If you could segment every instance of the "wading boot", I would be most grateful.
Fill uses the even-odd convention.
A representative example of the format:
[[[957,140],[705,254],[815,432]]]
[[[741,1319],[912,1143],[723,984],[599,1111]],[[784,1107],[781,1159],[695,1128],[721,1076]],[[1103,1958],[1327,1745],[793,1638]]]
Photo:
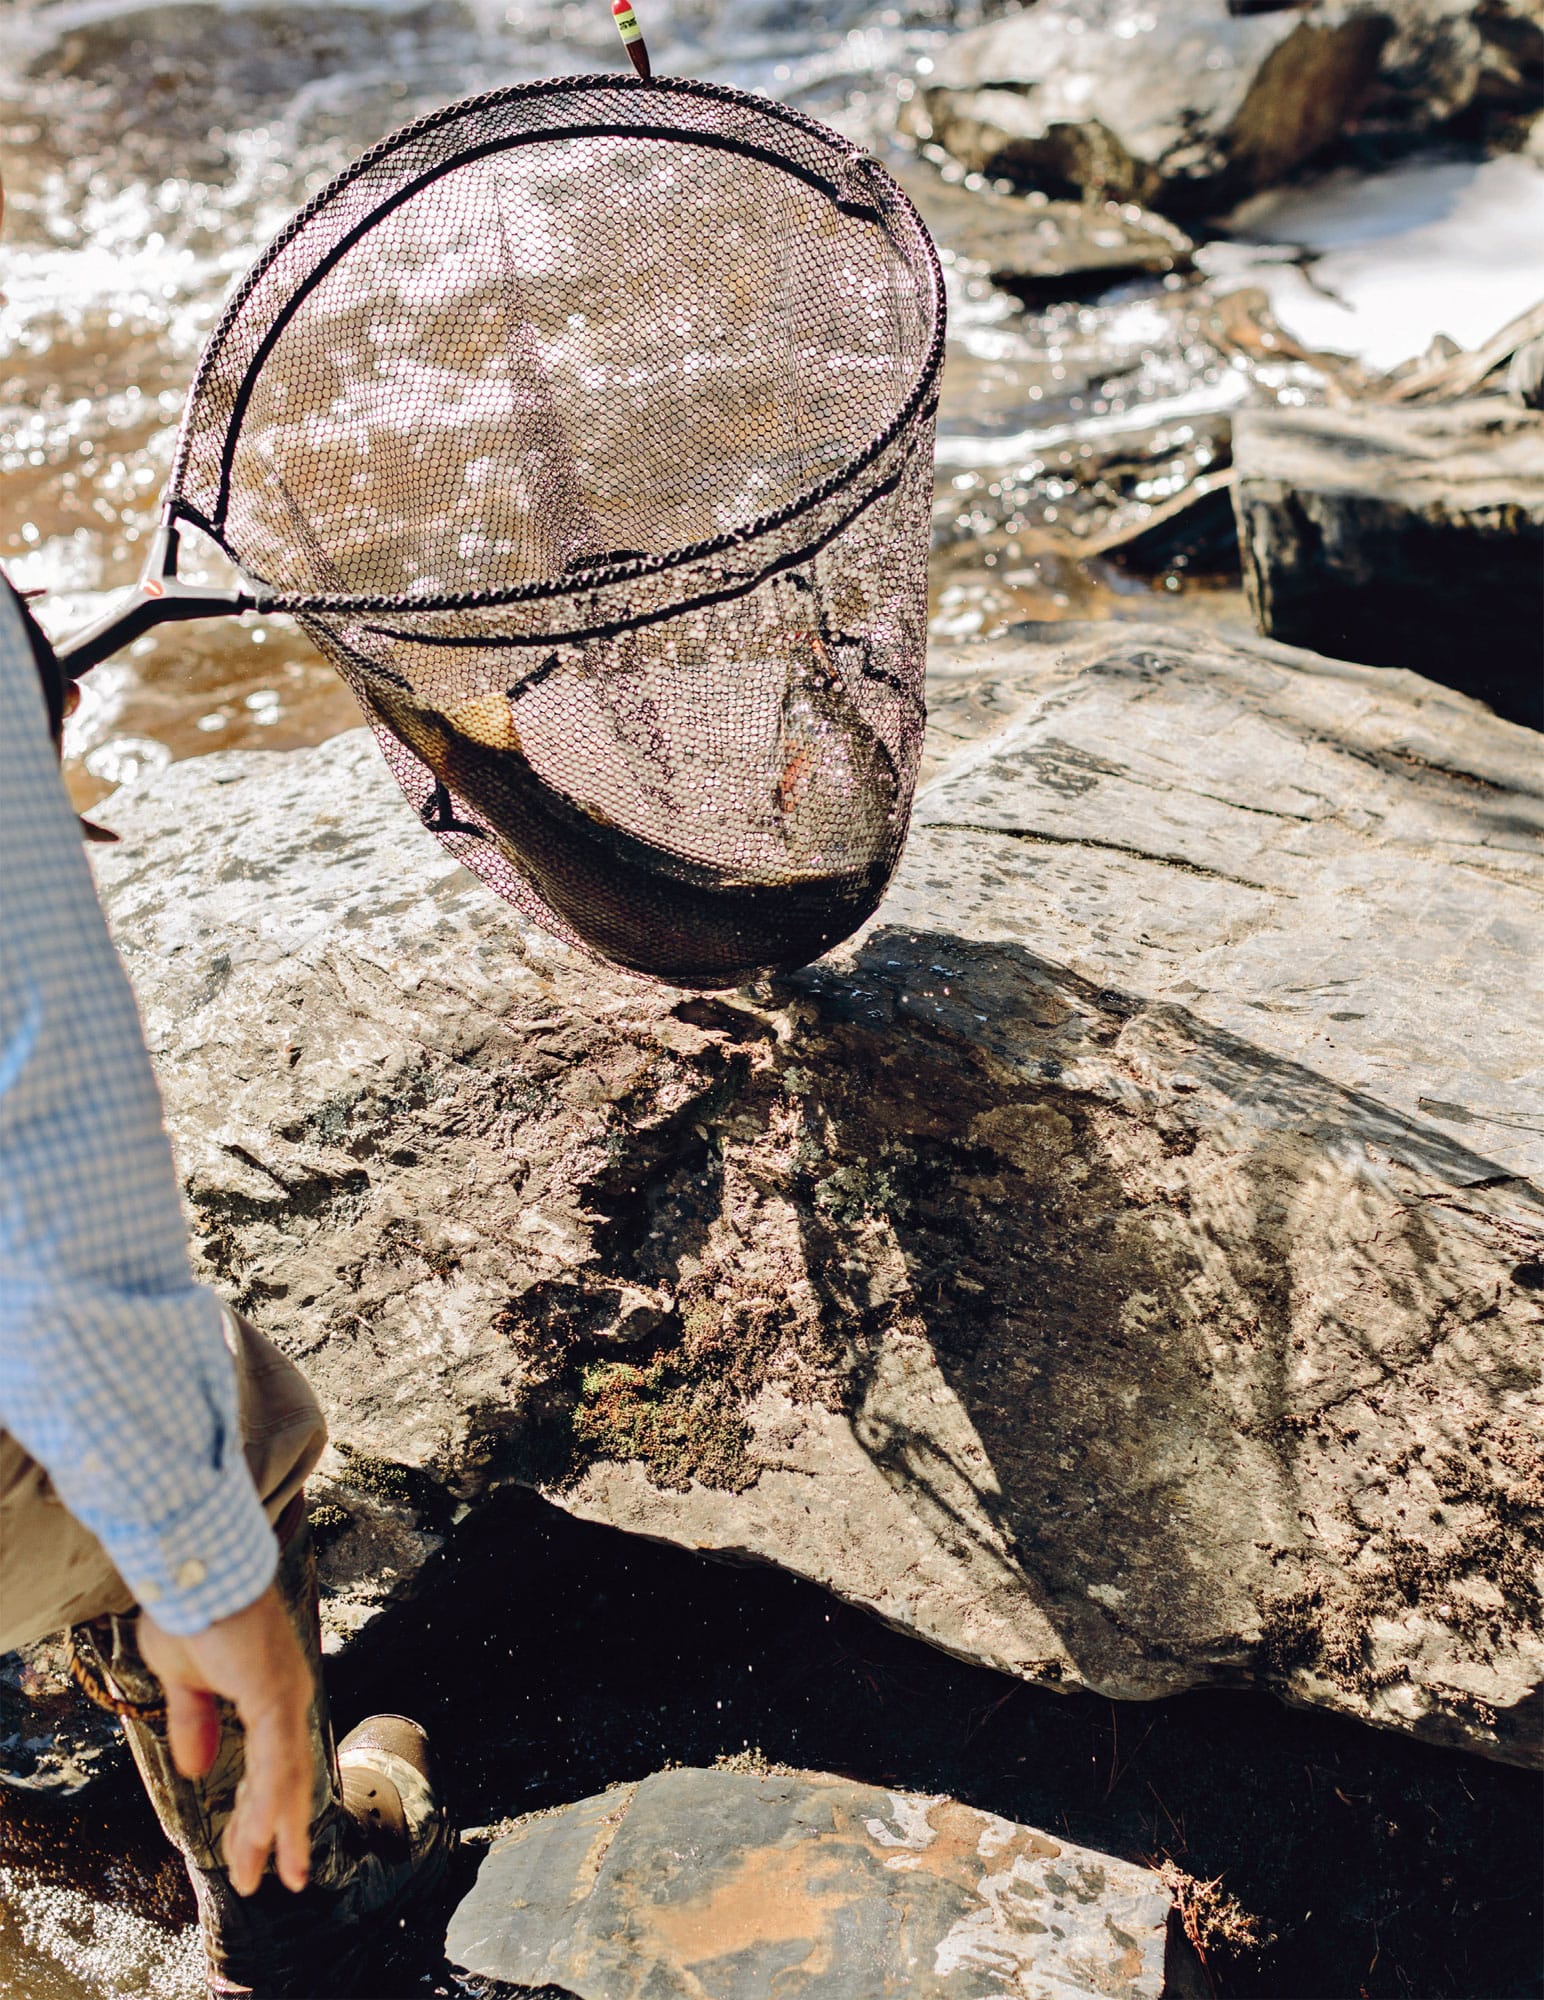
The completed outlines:
[[[243,1769],[244,1734],[223,1702],[219,1746],[208,1774],[190,1780],[176,1770],[167,1745],[163,1693],[139,1655],[132,1613],[76,1628],[72,1636],[78,1680],[95,1699],[117,1712],[162,1830],[183,1855],[197,1901],[211,2000],[316,2000],[354,1994],[374,1952],[445,1877],[452,1837],[437,1793],[426,1736],[415,1723],[396,1716],[371,1716],[334,1749],[321,1673],[315,1561],[299,1495],[277,1525],[281,1551],[277,1583],[312,1669],[315,1693],[311,1708],[314,1784],[310,1881],[299,1894],[287,1890],[270,1868],[250,1898],[236,1895],[224,1867],[222,1843]]]

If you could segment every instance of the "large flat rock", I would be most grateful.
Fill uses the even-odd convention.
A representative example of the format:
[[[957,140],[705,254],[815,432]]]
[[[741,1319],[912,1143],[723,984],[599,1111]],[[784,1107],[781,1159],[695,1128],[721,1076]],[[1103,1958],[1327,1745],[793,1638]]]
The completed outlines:
[[[496,1844],[451,1922],[446,1955],[471,1972],[530,1985],[554,1984],[582,2000],[933,2000],[976,2000],[985,1988],[1007,2000],[1161,2000],[1170,1900],[1156,1873],[944,1798],[887,1792],[820,1773],[674,1769],[537,1817]]]
[[[1240,413],[1234,427],[1235,503],[1246,586],[1262,630],[1286,642],[1319,647],[1378,665],[1413,668],[1484,700],[1512,720],[1544,728],[1544,416],[1495,397],[1436,407],[1253,410]]]
[[[142,999],[204,1270],[303,1363],[330,1408],[337,1442],[320,1488],[329,1620],[344,1635],[406,1589],[455,1516],[505,1480],[532,1482],[576,1512],[693,1547],[783,1564],[950,1651],[1028,1678],[1133,1697],[1250,1680],[1375,1722],[1516,1761],[1537,1756],[1539,1527],[1544,1516],[1537,1353],[1543,1136],[1538,990],[1544,809],[1533,737],[1412,676],[1143,628],[1056,627],[936,662],[931,782],[892,896],[865,936],[789,985],[703,1000],[608,974],[526,927],[422,835],[363,732],[290,756],[230,754],[175,766],[103,809],[125,840],[97,857],[104,902]]]
[[[1374,7],[1326,0],[1282,11],[1230,10],[1225,0],[1159,0],[1135,12],[1121,0],[1044,0],[952,37],[944,46],[922,88],[900,107],[901,130],[937,144],[973,171],[1005,175],[1054,195],[1072,190],[1147,203],[1174,214],[1209,213],[1277,180],[1338,138],[1371,87],[1391,22]]]

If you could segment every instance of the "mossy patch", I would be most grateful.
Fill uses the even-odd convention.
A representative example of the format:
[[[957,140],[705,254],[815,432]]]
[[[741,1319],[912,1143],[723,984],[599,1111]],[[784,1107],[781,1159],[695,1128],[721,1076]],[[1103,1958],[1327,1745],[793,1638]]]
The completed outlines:
[[[741,1491],[758,1477],[749,1412],[765,1389],[838,1412],[856,1409],[877,1343],[918,1310],[913,1277],[946,1277],[946,1296],[930,1300],[935,1334],[956,1318],[972,1321],[994,1275],[981,1244],[1003,1232],[985,1222],[969,1171],[990,1155],[990,1134],[967,1137],[970,1125],[1002,1105],[1002,1082],[984,1065],[951,1048],[912,1044],[896,1063],[870,1037],[839,1022],[807,1035],[794,1062],[777,1050],[739,1050],[690,1105],[646,1134],[614,1128],[594,1145],[585,1201],[598,1258],[583,1274],[535,1287],[511,1302],[502,1326],[532,1368],[529,1414],[567,1453],[561,1485],[600,1459],[640,1464],[654,1483],[678,1490],[693,1482]],[[1061,1184],[1066,1154],[1081,1138],[1073,1119],[1059,1115],[1056,1146],[1036,1149],[1033,1164]],[[638,1339],[621,1324],[617,1301],[638,1290],[667,1303]],[[901,1236],[920,1237],[926,1254],[910,1259]],[[1018,1189],[998,1191],[1015,1210],[1024,1206]],[[1016,1115],[1034,1126],[1034,1101]]]
[[[340,1540],[352,1524],[353,1516],[344,1508],[330,1501],[313,1501],[308,1504],[307,1519],[318,1553],[324,1555]]]
[[[443,1489],[422,1469],[385,1458],[347,1442],[334,1439],[334,1447],[343,1461],[339,1482],[382,1502],[411,1512],[420,1522],[438,1528],[447,1522],[452,1504]]]
[[[880,1215],[893,1211],[901,1205],[902,1197],[895,1172],[863,1159],[838,1168],[817,1183],[812,1196],[814,1206],[830,1221],[840,1227],[855,1227],[872,1215]]]
[[[299,1137],[323,1146],[354,1148],[362,1142],[364,1151],[376,1151],[379,1133],[415,1115],[454,1090],[453,1082],[424,1059],[408,1062],[390,1078],[344,1088],[311,1108],[285,1136]]]
[[[745,1417],[721,1384],[695,1377],[687,1358],[665,1352],[643,1367],[623,1360],[594,1363],[584,1368],[572,1417],[573,1442],[586,1459],[643,1460],[657,1485],[682,1490],[695,1480],[736,1491],[754,1482],[744,1455],[747,1438]]]

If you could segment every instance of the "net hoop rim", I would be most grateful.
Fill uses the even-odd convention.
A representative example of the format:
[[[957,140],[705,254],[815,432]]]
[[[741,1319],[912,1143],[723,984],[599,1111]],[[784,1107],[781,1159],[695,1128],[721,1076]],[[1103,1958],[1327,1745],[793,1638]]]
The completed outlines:
[[[189,389],[166,497],[167,514],[188,522],[215,541],[258,588],[259,608],[333,615],[470,611],[566,598],[702,562],[751,544],[824,504],[883,455],[912,424],[936,405],[946,337],[945,283],[937,248],[913,203],[882,163],[832,128],[789,105],[723,84],[688,78],[651,78],[605,73],[548,78],[480,93],[426,114],[383,137],[330,180],[275,235],[239,283],[206,341]],[[246,303],[269,268],[311,221],[351,183],[403,146],[463,117],[523,100],[582,90],[665,93],[734,105],[791,126],[832,149],[836,171],[860,163],[883,179],[889,199],[914,227],[930,289],[932,335],[911,389],[887,424],[840,467],[784,504],[720,534],[664,552],[499,589],[425,595],[290,592],[279,588],[247,569],[224,535],[226,513],[212,521],[179,493],[192,445],[190,422],[201,392]],[[234,411],[222,446],[224,495],[241,425]],[[561,129],[510,140],[509,146],[565,136]],[[254,379],[267,353],[261,347],[242,380]],[[615,136],[660,136],[619,125]],[[689,132],[665,135],[684,144],[701,143]]]
[[[758,566],[749,576],[718,575],[678,601],[615,618],[584,618],[569,628],[543,627],[535,632],[492,635],[408,630],[392,626],[364,625],[363,630],[373,636],[413,645],[448,650],[501,651],[580,644],[588,640],[604,640],[751,594],[770,578],[804,566],[850,528],[874,504],[894,493],[904,475],[904,465],[866,491],[841,518],[807,542]],[[312,599],[272,599],[265,608],[303,617],[315,614],[323,619],[331,614]],[[400,617],[410,617],[414,614],[395,599],[389,601]]]

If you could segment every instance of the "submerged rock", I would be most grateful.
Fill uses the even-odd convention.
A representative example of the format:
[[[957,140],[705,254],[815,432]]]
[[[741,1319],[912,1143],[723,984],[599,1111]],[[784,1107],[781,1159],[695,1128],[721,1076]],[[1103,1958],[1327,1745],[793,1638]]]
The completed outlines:
[[[941,1797],[888,1792],[822,1774],[676,1768],[534,1818],[494,1845],[450,1925],[446,1955],[471,1972],[524,1984],[553,1984],[583,2000],[765,2000],[975,2000],[985,1983],[1005,2000],[1052,2000],[1097,1994],[1111,2000],[1161,2000],[1170,1899],[1157,1874]]]
[[[971,170],[1003,175],[1053,194],[1081,191],[1146,203],[1173,214],[1208,214],[1278,180],[1338,138],[1372,85],[1390,21],[1374,7],[1332,0],[1270,13],[1233,14],[1223,0],[1162,0],[1136,13],[1119,0],[1046,0],[966,32],[946,44],[923,88],[900,109],[901,130],[920,140],[936,142]]]
[[[1261,630],[1276,638],[1384,666],[1408,667],[1483,700],[1514,721],[1544,728],[1544,418],[1497,399],[1434,407],[1257,410],[1241,413],[1235,422],[1236,507],[1246,586]]]
[[[1514,1761],[1534,1758],[1544,1653],[1535,1583],[1544,1501],[1536,1353],[1544,1210],[1525,1177],[1544,1163],[1534,980],[1544,896],[1536,741],[1430,682],[1285,650],[1129,627],[1058,627],[935,661],[934,778],[885,910],[843,954],[774,989],[693,999],[606,972],[528,927],[424,836],[363,731],[292,755],[227,754],[171,767],[101,809],[125,839],[94,856],[107,911],[141,998],[204,1271],[301,1361],[328,1406],[337,1442],[317,1494],[334,1635],[408,1590],[437,1538],[503,1481],[529,1482],[577,1513],[694,1548],[781,1564],[954,1653],[1030,1679],[1133,1697],[1255,1680],[1300,1700]]]
[[[1188,235],[1161,216],[1115,200],[1095,203],[1022,196],[986,188],[967,189],[916,163],[902,161],[896,176],[919,210],[947,262],[988,277],[992,283],[1027,302],[1103,287],[1128,274],[1162,275],[1188,269],[1194,247]]]

